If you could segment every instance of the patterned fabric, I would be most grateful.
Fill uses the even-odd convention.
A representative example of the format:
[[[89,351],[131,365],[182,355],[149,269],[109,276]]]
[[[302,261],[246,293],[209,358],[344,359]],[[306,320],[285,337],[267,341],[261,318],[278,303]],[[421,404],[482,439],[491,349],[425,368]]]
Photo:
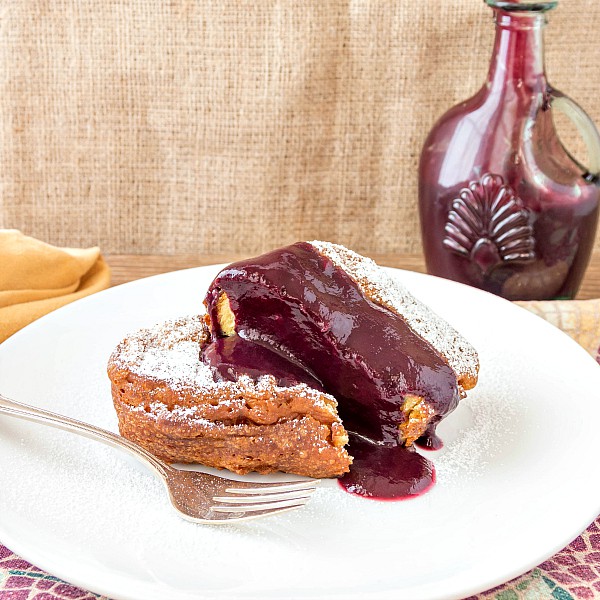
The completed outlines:
[[[0,600],[109,600],[104,597],[82,590],[40,570],[15,555],[6,547],[0,544]]]

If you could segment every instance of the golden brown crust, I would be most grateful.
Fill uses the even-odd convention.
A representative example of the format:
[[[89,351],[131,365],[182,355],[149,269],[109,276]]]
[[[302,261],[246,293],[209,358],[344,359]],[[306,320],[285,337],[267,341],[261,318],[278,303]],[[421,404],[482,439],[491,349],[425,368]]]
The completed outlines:
[[[217,316],[221,333],[223,336],[230,336],[235,334],[235,316],[231,308],[227,295],[223,291],[219,296],[217,302]]]
[[[435,415],[435,411],[427,402],[423,397],[409,394],[404,397],[403,412],[403,421],[399,424],[400,438],[401,442],[408,446],[412,445],[414,442],[424,434],[431,420]]]
[[[240,475],[253,471],[264,473],[278,471],[319,478],[339,476],[349,470],[350,460],[345,450],[332,444],[332,428],[307,415],[288,420],[283,420],[269,426],[248,424],[226,425],[218,428],[199,425],[183,427],[167,414],[157,416],[142,410],[136,410],[117,398],[114,402],[119,421],[119,428],[122,435],[142,446],[158,457],[168,462],[197,463],[218,468],[225,468]]]

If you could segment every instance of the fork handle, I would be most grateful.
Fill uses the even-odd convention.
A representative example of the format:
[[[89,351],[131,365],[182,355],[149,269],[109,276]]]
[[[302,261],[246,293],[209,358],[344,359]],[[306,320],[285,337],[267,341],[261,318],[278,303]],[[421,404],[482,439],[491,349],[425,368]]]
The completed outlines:
[[[48,425],[84,436],[102,442],[113,447],[125,450],[151,467],[162,477],[166,477],[172,468],[158,459],[149,452],[137,444],[107,430],[55,413],[14,401],[0,394],[0,412],[7,415]]]

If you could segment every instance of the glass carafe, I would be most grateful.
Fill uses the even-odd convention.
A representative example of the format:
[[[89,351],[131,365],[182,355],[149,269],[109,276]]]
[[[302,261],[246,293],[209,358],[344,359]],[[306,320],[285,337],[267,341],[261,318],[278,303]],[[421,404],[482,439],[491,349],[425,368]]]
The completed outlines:
[[[487,82],[476,95],[452,108],[437,122],[424,143],[419,170],[419,202],[423,244],[428,272],[475,286],[510,299],[537,299],[572,298],[577,292],[593,247],[599,208],[600,136],[592,121],[578,105],[548,84],[544,67],[542,33],[547,13],[557,2],[513,2],[485,0],[495,13],[496,36]],[[553,114],[561,111],[575,124],[587,147],[588,168],[583,167],[563,146],[556,132]]]

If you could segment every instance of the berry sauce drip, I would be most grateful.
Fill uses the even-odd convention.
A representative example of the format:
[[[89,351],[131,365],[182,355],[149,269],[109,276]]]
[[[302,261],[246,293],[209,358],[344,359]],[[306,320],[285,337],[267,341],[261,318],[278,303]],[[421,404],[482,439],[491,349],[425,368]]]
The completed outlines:
[[[346,491],[370,498],[382,500],[402,500],[423,494],[435,483],[435,471],[431,462],[416,452],[412,447],[408,448],[401,445],[378,445],[367,439],[351,433],[350,437],[349,450],[354,459],[350,472],[345,474],[339,479],[339,483]]]
[[[212,283],[205,300],[212,327],[212,342],[203,350],[203,360],[212,366],[216,378],[234,380],[242,373],[255,379],[266,374],[272,374],[280,385],[306,384],[335,396],[344,427],[352,434],[349,449],[354,459],[350,473],[340,481],[348,491],[365,496],[392,499],[414,496],[427,490],[435,480],[431,463],[399,442],[399,425],[404,421],[403,404],[407,394],[424,397],[435,413],[434,421],[438,421],[456,407],[460,397],[455,373],[432,347],[414,332],[400,316],[366,297],[359,285],[345,272],[310,244],[301,242],[258,257],[232,264],[221,272]],[[235,335],[225,337],[219,326],[218,302],[224,292],[235,319]],[[435,442],[433,426],[420,442],[427,447]]]
[[[440,418],[436,419],[433,419],[421,437],[416,442],[417,446],[426,450],[440,450],[443,446],[443,442],[436,432],[436,428]]]

